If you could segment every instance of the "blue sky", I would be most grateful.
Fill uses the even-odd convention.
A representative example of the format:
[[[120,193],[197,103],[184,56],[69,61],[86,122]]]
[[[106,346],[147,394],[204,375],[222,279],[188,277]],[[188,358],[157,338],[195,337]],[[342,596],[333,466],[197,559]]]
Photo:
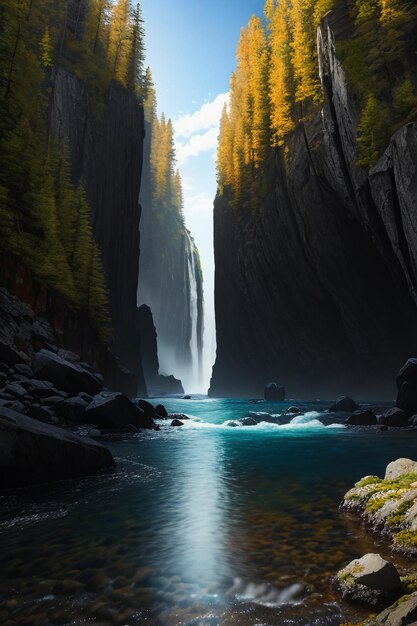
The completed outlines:
[[[151,67],[157,94],[159,113],[163,112],[173,120],[176,133],[177,156],[184,186],[186,223],[199,247],[204,272],[207,334],[205,338],[208,350],[207,359],[212,361],[214,344],[213,285],[214,267],[212,241],[212,206],[216,191],[215,166],[215,150],[218,131],[218,119],[229,88],[230,73],[235,69],[235,53],[241,27],[245,26],[253,14],[262,15],[264,0],[142,0],[141,4],[145,25],[147,57],[145,63]],[[210,370],[208,362],[206,376]]]

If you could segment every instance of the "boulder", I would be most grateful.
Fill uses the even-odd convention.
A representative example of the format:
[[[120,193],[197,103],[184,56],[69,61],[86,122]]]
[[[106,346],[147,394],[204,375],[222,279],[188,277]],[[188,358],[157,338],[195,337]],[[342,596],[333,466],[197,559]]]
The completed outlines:
[[[355,401],[351,397],[347,396],[340,396],[335,402],[329,409],[330,412],[354,412],[358,410],[358,407]]]
[[[241,419],[241,425],[246,426],[254,426],[258,425],[258,421],[255,418],[251,417],[245,417]]]
[[[346,420],[346,424],[351,425],[363,426],[367,426],[376,425],[378,422],[376,415],[370,410],[366,410],[364,411],[360,410],[355,412]]]
[[[160,404],[156,406],[155,411],[157,415],[157,417],[162,418],[166,418],[168,417],[168,413],[166,409],[163,405]]]
[[[78,395],[79,399],[80,398],[89,404],[92,402],[93,398],[94,397],[89,394],[88,394],[85,392],[80,392]]]
[[[171,426],[174,427],[179,427],[184,425],[183,422],[178,419],[174,419],[171,423]]]
[[[0,342],[0,361],[6,364],[11,367],[22,363],[22,354],[15,348],[1,341]]]
[[[54,386],[52,382],[48,381],[44,381],[35,379],[30,379],[31,387],[31,395],[39,399],[45,398],[49,397],[53,395]]]
[[[33,357],[32,367],[36,378],[50,381],[60,389],[75,395],[82,391],[84,391],[92,395],[98,394],[102,389],[102,385],[97,378],[77,364],[67,361],[58,355],[48,350],[42,349]]]
[[[378,615],[375,620],[375,624],[378,626],[411,626],[417,624],[417,593],[413,593],[413,594],[403,597],[398,601]]]
[[[145,400],[140,399],[136,403],[136,404],[144,413],[147,417],[154,417],[156,412],[154,406],[150,403]]]
[[[186,400],[190,400],[191,398],[191,396],[189,395],[184,395],[182,399]]]
[[[233,420],[229,420],[231,421],[227,421],[226,424],[228,427],[233,428],[240,427],[241,425],[242,424],[238,422]]]
[[[90,439],[77,436],[54,426],[48,425],[14,411],[0,407],[0,489],[6,489],[82,477],[115,465],[114,460],[109,450]]]
[[[52,412],[45,407],[43,407],[37,404],[33,404],[24,411],[25,415],[37,420],[48,423],[51,419],[53,415]]]
[[[401,476],[407,474],[417,474],[417,462],[406,458],[400,458],[388,464],[386,468],[385,476],[384,480],[397,480]]]
[[[270,401],[285,401],[285,388],[275,382],[270,382],[265,388],[264,392],[264,396],[265,400]]]
[[[25,376],[30,379],[31,378],[33,378],[33,372],[30,366],[26,364],[19,363],[14,366],[15,373]]]
[[[65,399],[60,402],[55,404],[54,410],[56,415],[61,418],[69,420],[77,423],[81,423],[83,419],[88,402],[77,396],[75,397]]]
[[[402,585],[399,573],[392,563],[383,559],[379,554],[369,553],[359,559],[355,559],[344,568],[337,573],[336,578],[337,583],[342,589],[343,595],[375,604],[382,597],[389,596],[399,591]]]
[[[287,414],[291,414],[294,415],[299,414],[301,413],[299,408],[294,406],[290,407],[286,410]]]
[[[9,383],[5,388],[5,392],[11,394],[17,398],[19,398],[19,399],[23,397],[27,394],[27,390],[21,385],[15,382],[13,383]]]
[[[121,393],[103,393],[94,397],[92,402],[87,406],[83,419],[84,423],[94,424],[100,429],[112,429],[120,431],[126,426],[130,424],[139,429],[156,429],[154,421],[124,395]]]
[[[405,427],[409,425],[409,418],[407,414],[402,410],[396,407],[393,407],[386,412],[380,419],[379,422],[385,426],[394,427]]]

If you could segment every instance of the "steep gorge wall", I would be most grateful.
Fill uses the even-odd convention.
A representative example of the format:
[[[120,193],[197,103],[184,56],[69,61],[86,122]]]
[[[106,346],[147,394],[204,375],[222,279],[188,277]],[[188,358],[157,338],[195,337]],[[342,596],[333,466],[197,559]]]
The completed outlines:
[[[215,229],[217,355],[210,392],[214,396],[240,395],[259,396],[266,382],[277,380],[284,383],[291,397],[325,397],[348,392],[367,398],[394,396],[393,375],[417,345],[417,305],[416,294],[417,216],[415,212],[417,197],[417,124],[409,124],[394,135],[385,153],[369,174],[356,167],[356,131],[358,111],[335,52],[335,38],[347,22],[337,13],[323,21],[318,32],[318,49],[324,104],[321,111],[302,111],[300,122],[289,139],[287,152],[278,148],[268,161],[268,191],[262,203],[251,212],[232,205],[227,191],[216,199],[214,217]]]
[[[92,92],[83,82],[63,69],[58,69],[54,78],[51,112],[51,136],[57,140],[65,140],[70,150],[73,181],[83,180],[92,213],[92,223],[95,238],[100,247],[109,293],[109,301],[113,332],[111,349],[120,359],[121,365],[133,372],[138,378],[138,394],[147,394],[140,358],[140,342],[136,322],[137,312],[136,297],[139,261],[139,230],[140,210],[139,199],[143,154],[144,120],[143,109],[134,95],[117,83],[113,81],[104,101],[99,107]]]

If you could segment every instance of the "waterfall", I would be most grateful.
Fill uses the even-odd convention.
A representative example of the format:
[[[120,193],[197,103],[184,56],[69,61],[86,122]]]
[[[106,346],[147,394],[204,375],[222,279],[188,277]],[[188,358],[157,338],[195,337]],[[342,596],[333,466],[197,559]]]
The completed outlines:
[[[189,345],[191,358],[190,369],[187,384],[191,392],[199,392],[203,391],[202,387],[201,352],[199,338],[199,316],[202,312],[199,312],[199,297],[197,281],[197,276],[196,257],[192,240],[187,236],[187,263],[189,294],[189,308],[191,328],[190,341]]]

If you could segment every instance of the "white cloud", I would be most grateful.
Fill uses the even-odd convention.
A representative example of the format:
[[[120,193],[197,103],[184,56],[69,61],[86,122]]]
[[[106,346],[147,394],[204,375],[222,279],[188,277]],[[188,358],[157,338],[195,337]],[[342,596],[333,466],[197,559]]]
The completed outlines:
[[[222,111],[225,103],[229,103],[229,93],[219,94],[213,101],[203,104],[200,109],[192,114],[186,114],[174,121],[175,146],[178,164],[182,165],[191,157],[195,157],[204,152],[211,151],[215,154],[219,132],[219,125]]]
[[[213,101],[203,104],[201,108],[192,114],[186,114],[174,121],[174,131],[177,138],[188,138],[197,133],[209,130],[214,127],[218,127],[222,111],[225,103],[229,102],[229,93],[219,94]]]
[[[219,128],[215,127],[201,134],[196,134],[192,136],[185,142],[176,141],[176,153],[177,161],[180,166],[184,164],[189,158],[198,156],[200,153],[213,150],[214,151],[216,150],[219,132]]]
[[[185,202],[185,211],[187,215],[192,215],[207,216],[212,214],[213,208],[213,201],[214,201],[212,196],[203,191],[201,193],[193,195],[187,195]]]

